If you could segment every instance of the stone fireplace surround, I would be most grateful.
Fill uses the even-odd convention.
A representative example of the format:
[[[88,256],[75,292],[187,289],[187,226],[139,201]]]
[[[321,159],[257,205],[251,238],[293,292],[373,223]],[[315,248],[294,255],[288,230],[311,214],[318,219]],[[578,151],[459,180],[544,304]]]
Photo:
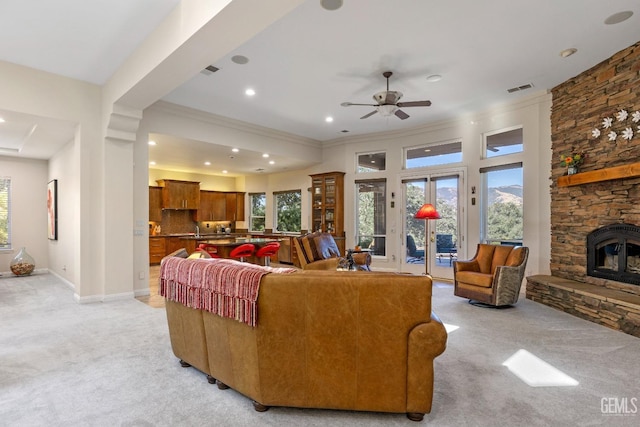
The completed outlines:
[[[587,275],[587,236],[596,229],[613,224],[629,224],[640,225],[640,176],[632,174],[608,179],[608,172],[640,160],[640,130],[634,125],[634,135],[629,141],[620,136],[610,142],[605,132],[599,137],[592,136],[593,129],[602,127],[603,118],[615,116],[622,109],[631,112],[640,111],[640,41],[592,68],[552,89],[553,99],[551,117],[552,136],[551,195],[551,274],[527,277],[527,298],[627,333],[640,337],[640,286]],[[560,155],[584,151],[586,157],[579,174],[570,177],[574,182],[567,183],[566,170],[560,164]],[[584,173],[590,176],[601,175],[606,178],[595,180],[580,180]]]

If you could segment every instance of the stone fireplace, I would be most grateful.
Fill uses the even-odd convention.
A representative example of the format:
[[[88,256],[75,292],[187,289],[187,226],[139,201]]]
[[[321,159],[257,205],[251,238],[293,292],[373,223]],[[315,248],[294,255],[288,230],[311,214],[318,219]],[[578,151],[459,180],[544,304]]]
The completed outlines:
[[[527,278],[527,298],[627,333],[640,337],[640,276],[637,272],[640,236],[627,232],[640,223],[640,123],[634,120],[640,110],[640,41],[592,68],[552,89],[551,134],[552,141],[551,194],[551,249],[550,276],[534,276]],[[567,168],[560,165],[560,158],[573,153],[582,153],[585,159],[578,174],[567,176]]]
[[[587,275],[636,285],[640,285],[640,227],[629,224],[612,224],[595,230],[587,235]]]

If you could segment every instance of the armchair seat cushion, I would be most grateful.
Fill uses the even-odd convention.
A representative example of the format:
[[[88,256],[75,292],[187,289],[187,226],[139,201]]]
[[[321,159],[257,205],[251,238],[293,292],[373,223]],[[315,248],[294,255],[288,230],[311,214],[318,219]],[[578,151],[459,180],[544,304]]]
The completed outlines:
[[[490,288],[493,282],[493,275],[478,272],[466,271],[461,271],[456,274],[456,279],[458,282],[472,285],[481,287]]]

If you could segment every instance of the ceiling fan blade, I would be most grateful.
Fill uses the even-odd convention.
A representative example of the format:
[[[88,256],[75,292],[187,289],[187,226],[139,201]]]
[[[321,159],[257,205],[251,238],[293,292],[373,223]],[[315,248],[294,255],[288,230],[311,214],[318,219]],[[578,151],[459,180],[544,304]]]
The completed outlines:
[[[403,102],[401,102],[397,103],[397,107],[403,107],[401,108],[408,107],[431,106],[431,101],[427,100],[423,101]]]
[[[371,116],[376,113],[377,113],[377,110],[373,110],[373,111],[361,117],[360,119],[365,119]]]
[[[402,120],[404,120],[410,117],[410,116],[401,110],[399,109],[397,109],[394,113],[396,116]]]
[[[371,106],[375,107],[378,105],[376,104],[364,104],[358,103],[344,102],[340,105],[344,107],[353,106]]]

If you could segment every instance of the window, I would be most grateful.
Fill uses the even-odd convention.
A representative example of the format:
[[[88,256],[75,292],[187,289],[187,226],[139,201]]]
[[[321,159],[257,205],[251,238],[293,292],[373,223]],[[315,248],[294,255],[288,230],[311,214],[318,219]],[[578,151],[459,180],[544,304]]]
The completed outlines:
[[[522,152],[523,150],[523,129],[520,127],[514,129],[502,130],[490,133],[484,134],[485,146],[485,158],[489,158],[493,157]]]
[[[6,177],[7,178],[0,178],[0,250],[5,249],[11,249],[11,240],[10,217],[10,178]]]
[[[376,180],[360,180],[356,181],[356,212],[358,212],[356,220],[356,244],[362,248],[367,248],[372,249],[372,255],[385,256],[386,252],[386,179],[378,179]]]
[[[265,231],[265,221],[266,199],[265,193],[249,193],[249,199],[251,208],[249,218],[249,231]]]
[[[487,243],[500,244],[521,244],[523,236],[523,176],[522,163],[511,164],[480,169],[483,179],[483,207],[482,240]]]
[[[405,168],[414,168],[462,162],[462,145],[461,141],[448,142],[405,149]]]
[[[373,153],[368,153],[358,154],[357,159],[357,173],[361,173],[382,171],[386,170],[386,152],[375,152]]]
[[[299,190],[292,191],[274,192],[275,203],[274,224],[276,224],[275,230],[282,232],[300,232],[301,228],[301,191]]]

